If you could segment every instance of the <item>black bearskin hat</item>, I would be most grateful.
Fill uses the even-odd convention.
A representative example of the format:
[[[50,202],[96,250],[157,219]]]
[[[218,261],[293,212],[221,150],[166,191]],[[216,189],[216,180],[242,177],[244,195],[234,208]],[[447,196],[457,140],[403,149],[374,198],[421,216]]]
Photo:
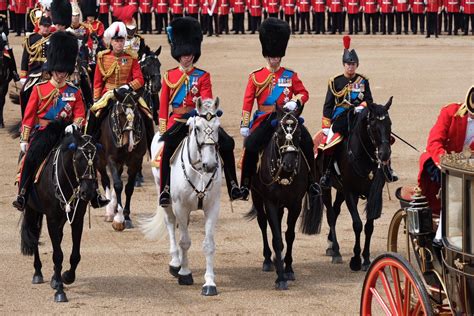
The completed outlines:
[[[78,44],[77,39],[73,33],[61,31],[57,31],[52,34],[50,38],[50,42],[47,54],[47,70],[50,72],[55,71],[62,72],[66,72],[71,75],[74,71],[74,70],[78,53]]]
[[[72,8],[71,3],[67,0],[53,0],[51,6],[51,12],[52,22],[56,25],[62,25],[68,27],[71,25],[72,13]]]
[[[259,38],[261,43],[262,49],[262,55],[265,57],[284,57],[290,36],[291,33],[290,28],[288,23],[279,19],[272,17],[265,20],[261,25],[259,29]]]
[[[474,114],[474,85],[472,85],[468,91],[467,93],[465,102],[469,112],[472,114]]]
[[[350,46],[351,38],[348,36],[344,36],[343,39],[344,51],[342,59],[343,64],[346,63],[356,63],[358,67],[359,63],[359,60],[355,50],[353,48],[351,51]]]
[[[98,8],[96,0],[83,0],[80,2],[81,6],[81,10],[83,14],[84,17],[93,16],[96,18],[97,18],[98,14]]]
[[[47,26],[51,26],[52,24],[52,22],[51,17],[48,16],[43,14],[39,20],[39,25]]]
[[[195,64],[197,62],[201,54],[201,44],[203,37],[201,27],[199,23],[196,19],[189,17],[184,17],[182,18],[177,18],[172,21],[167,29],[168,40],[171,46],[171,54],[173,58],[179,62],[180,56],[193,55]]]

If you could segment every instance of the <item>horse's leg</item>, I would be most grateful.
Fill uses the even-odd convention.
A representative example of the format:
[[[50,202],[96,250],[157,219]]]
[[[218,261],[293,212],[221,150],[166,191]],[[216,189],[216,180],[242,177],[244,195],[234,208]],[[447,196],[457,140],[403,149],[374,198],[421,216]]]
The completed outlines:
[[[301,211],[301,205],[295,205],[288,208],[287,226],[287,230],[285,234],[286,245],[287,249],[284,261],[285,263],[285,275],[287,279],[292,281],[295,280],[295,275],[292,266],[293,259],[292,256],[292,249],[293,243],[295,239],[295,228],[299,215]]]
[[[112,225],[115,230],[121,231],[125,228],[123,210],[121,198],[121,194],[123,189],[123,183],[121,179],[121,175],[123,171],[123,166],[119,165],[109,159],[110,163],[109,164],[114,184],[114,190],[116,195],[117,201],[117,212],[114,217]]]
[[[193,279],[191,271],[188,266],[188,251],[191,245],[191,241],[188,229],[189,215],[190,217],[189,210],[185,209],[179,204],[175,209],[177,210],[176,217],[180,234],[180,241],[179,241],[181,261],[181,268],[179,272],[178,279],[178,283],[181,285],[193,285]]]
[[[216,199],[216,201],[205,213],[205,237],[203,243],[203,250],[206,257],[206,262],[205,283],[202,289],[202,295],[209,296],[217,295],[217,290],[215,282],[214,267],[215,244],[214,237],[215,228],[217,223],[219,213],[220,205],[219,199]]]
[[[3,82],[0,86],[0,128],[3,128],[4,126],[4,117],[3,115],[5,102],[6,96],[8,89],[8,82],[4,83]]]
[[[86,206],[80,205],[79,206],[81,209],[77,211],[76,216],[71,226],[72,240],[72,249],[70,257],[70,269],[64,272],[62,276],[63,282],[66,284],[72,284],[75,280],[75,272],[78,265],[81,259],[80,250],[81,241],[83,230],[84,217],[86,210]]]
[[[367,220],[367,221],[364,227],[365,239],[364,248],[362,253],[363,259],[362,269],[363,271],[367,271],[371,263],[370,258],[370,244],[372,235],[374,228],[374,219],[370,219],[372,220]]]
[[[106,198],[110,201],[107,205],[106,207],[105,216],[105,221],[108,222],[112,222],[114,217],[117,203],[115,192],[115,190],[111,187],[111,183],[105,167],[99,167],[98,170],[101,176],[101,182],[102,186],[105,191]]]
[[[265,211],[267,215],[270,226],[272,233],[272,244],[275,255],[274,263],[276,268],[277,278],[275,282],[276,283],[275,287],[279,290],[288,290],[287,280],[285,276],[283,265],[282,256],[282,243],[281,222],[279,222],[280,217],[279,212],[279,208],[274,204],[267,201],[265,204]]]
[[[342,257],[340,251],[339,244],[337,240],[336,228],[336,224],[338,215],[332,204],[332,199],[331,190],[323,190],[323,202],[326,208],[327,212],[327,219],[328,225],[330,229],[328,237],[328,247],[326,250],[326,255],[332,257],[332,263],[337,264],[342,263]]]
[[[131,198],[133,194],[135,186],[135,181],[138,173],[141,169],[142,161],[144,159],[138,159],[138,161],[135,161],[129,165],[127,170],[128,176],[128,181],[125,187],[126,200],[125,205],[124,211],[125,223],[125,228],[129,229],[133,228],[132,221],[130,217],[130,210]]]
[[[350,267],[352,271],[359,271],[361,268],[361,260],[360,256],[361,252],[360,241],[360,237],[362,230],[363,225],[357,209],[358,197],[357,195],[349,192],[346,196],[346,204],[350,213],[351,217],[352,217],[353,229],[355,236],[355,242],[353,250],[354,255],[350,261]]]
[[[334,236],[335,234],[335,229],[337,222],[338,217],[340,214],[341,210],[341,206],[344,201],[344,195],[342,191],[336,191],[336,195],[334,203],[332,205],[332,211],[334,215]],[[333,242],[332,237],[333,239],[333,233],[331,227],[328,236],[328,247],[326,251],[328,256],[329,255],[333,256],[332,255],[334,252],[333,246]],[[339,248],[336,250],[339,251]]]
[[[262,270],[266,272],[275,270],[274,269],[273,263],[271,259],[272,252],[269,246],[267,232],[267,219],[264,210],[264,206],[260,197],[256,197],[253,193],[252,198],[254,206],[257,212],[257,220],[262,234],[263,244],[263,252],[264,260]]]
[[[68,300],[66,295],[64,291],[63,281],[61,276],[63,257],[63,253],[61,248],[61,244],[63,236],[64,220],[52,217],[48,217],[47,222],[48,230],[52,244],[53,249],[53,253],[54,273],[51,280],[51,287],[56,290],[54,298],[55,302],[67,302]]]
[[[169,237],[170,247],[169,252],[171,256],[171,260],[169,264],[169,273],[175,277],[179,277],[179,272],[181,268],[181,262],[178,248],[176,240],[176,235],[175,231],[176,225],[176,218],[173,212],[171,207],[164,208],[165,214],[165,223],[167,227]]]
[[[40,259],[39,250],[39,245],[38,247],[40,237],[43,218],[43,214],[35,211],[27,206],[25,212],[22,227],[22,231],[21,235],[22,241],[22,249],[23,247],[25,238],[32,238],[34,242],[29,242],[28,245],[33,245],[34,265],[35,272],[32,279],[32,284],[39,284],[44,283],[42,271],[42,263]]]

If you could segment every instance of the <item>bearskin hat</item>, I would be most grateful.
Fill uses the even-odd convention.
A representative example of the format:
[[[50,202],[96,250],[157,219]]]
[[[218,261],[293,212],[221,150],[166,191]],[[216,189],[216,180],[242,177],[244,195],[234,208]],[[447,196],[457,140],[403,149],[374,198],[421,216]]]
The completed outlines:
[[[47,55],[47,70],[50,72],[55,71],[62,72],[66,72],[70,74],[74,72],[75,65],[78,52],[78,44],[77,39],[73,33],[61,31],[56,31],[51,35]]]
[[[290,28],[288,23],[276,18],[270,17],[264,21],[261,25],[259,29],[259,38],[261,43],[262,49],[262,55],[265,57],[284,57],[290,36],[291,32]]]
[[[355,63],[359,66],[359,60],[356,52],[354,49],[350,49],[350,44],[351,40],[350,36],[344,36],[343,39],[344,50],[342,58],[343,65],[345,63]]]
[[[67,0],[53,0],[52,4],[51,5],[51,10],[52,22],[56,25],[62,25],[68,27],[71,25],[72,13],[72,8],[71,3]]]
[[[96,18],[97,18],[98,14],[98,8],[96,0],[83,0],[79,3],[81,3],[81,9],[84,17],[92,16]]]
[[[472,114],[474,114],[474,85],[472,85],[468,91],[467,93],[465,102],[469,112]]]
[[[53,25],[52,24],[52,22],[51,17],[43,13],[42,14],[39,18],[38,25],[49,26]]]
[[[196,19],[189,17],[180,18],[173,19],[173,20],[167,30],[168,40],[171,46],[171,54],[173,58],[179,62],[180,56],[193,55],[194,57],[194,63],[196,63],[200,57],[201,53],[201,43],[203,39],[202,31],[199,23]]]

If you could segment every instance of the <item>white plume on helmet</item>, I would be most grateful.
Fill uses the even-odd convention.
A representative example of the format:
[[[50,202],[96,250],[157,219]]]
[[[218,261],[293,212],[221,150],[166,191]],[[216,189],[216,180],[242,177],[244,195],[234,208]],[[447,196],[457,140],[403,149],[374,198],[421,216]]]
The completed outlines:
[[[41,0],[37,1],[39,2],[43,9],[50,10],[51,6],[52,0]]]
[[[104,39],[108,44],[112,38],[115,37],[121,37],[126,38],[127,36],[127,32],[125,24],[122,22],[118,21],[114,22],[105,30],[104,35]]]

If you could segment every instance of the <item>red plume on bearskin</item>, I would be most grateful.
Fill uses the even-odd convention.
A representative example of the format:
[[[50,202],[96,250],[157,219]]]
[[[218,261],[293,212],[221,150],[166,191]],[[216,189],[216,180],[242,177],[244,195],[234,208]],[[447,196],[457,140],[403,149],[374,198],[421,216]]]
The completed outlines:
[[[131,21],[133,20],[133,15],[137,12],[137,8],[133,5],[126,5],[128,6],[114,8],[114,10],[113,15],[119,20],[125,23],[126,24]]]
[[[343,37],[343,44],[345,49],[349,49],[350,48],[350,44],[351,40],[350,36],[347,36],[347,35]]]

